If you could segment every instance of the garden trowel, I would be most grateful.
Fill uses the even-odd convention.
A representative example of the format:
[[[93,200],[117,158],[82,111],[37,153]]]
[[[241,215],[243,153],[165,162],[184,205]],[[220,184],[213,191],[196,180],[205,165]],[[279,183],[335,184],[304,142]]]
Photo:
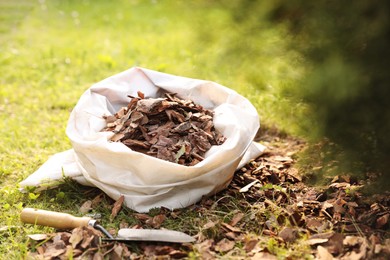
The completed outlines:
[[[182,232],[172,230],[144,229],[131,229],[127,228],[118,230],[118,237],[114,238],[106,229],[99,225],[97,221],[89,217],[76,217],[70,214],[36,209],[30,208],[26,208],[22,210],[20,217],[22,222],[32,224],[54,227],[58,229],[71,229],[83,226],[91,226],[100,231],[109,239],[106,240],[112,240],[125,242],[126,241],[154,241],[163,242],[180,243],[195,242],[194,238]]]

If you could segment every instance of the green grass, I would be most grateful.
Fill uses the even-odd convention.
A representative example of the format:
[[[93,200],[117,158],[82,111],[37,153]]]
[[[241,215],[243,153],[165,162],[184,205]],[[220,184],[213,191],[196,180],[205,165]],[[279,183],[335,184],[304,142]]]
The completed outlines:
[[[247,24],[234,24],[229,10],[216,2],[198,1],[191,3],[176,1],[58,1],[13,1],[0,0],[0,160],[0,227],[10,227],[0,232],[0,256],[11,259],[21,258],[27,250],[26,233],[47,232],[49,228],[23,226],[19,220],[19,213],[23,206],[28,206],[74,213],[84,200],[81,187],[66,185],[39,195],[19,193],[17,184],[44,163],[50,155],[71,148],[65,129],[69,115],[82,93],[95,82],[134,66],[140,66],[173,74],[215,81],[233,89],[250,99],[258,110],[263,122],[293,132],[294,114],[305,109],[301,104],[290,104],[283,96],[283,88],[301,76],[302,70],[297,64],[298,55],[286,50],[284,28],[271,28],[266,25],[258,36],[251,35]],[[194,222],[191,228],[206,220],[198,220],[189,215],[188,219]],[[245,40],[240,38],[240,28],[247,29]],[[107,208],[101,208],[101,212],[108,212]]]

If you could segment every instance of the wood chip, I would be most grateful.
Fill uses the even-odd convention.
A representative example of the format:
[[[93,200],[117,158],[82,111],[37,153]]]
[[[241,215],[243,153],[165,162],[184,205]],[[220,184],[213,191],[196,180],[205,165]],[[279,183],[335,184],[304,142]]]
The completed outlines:
[[[122,108],[114,115],[106,115],[102,117],[106,120],[107,126],[101,131],[110,131],[115,133],[109,140],[113,142],[121,142],[133,150],[168,161],[188,166],[193,166],[203,160],[206,152],[214,145],[221,145],[226,139],[223,135],[216,130],[213,123],[213,111],[206,109],[190,100],[184,100],[179,98],[174,94],[167,93],[164,98],[146,98],[142,92],[138,91],[138,97],[130,97],[132,98],[127,106]]]

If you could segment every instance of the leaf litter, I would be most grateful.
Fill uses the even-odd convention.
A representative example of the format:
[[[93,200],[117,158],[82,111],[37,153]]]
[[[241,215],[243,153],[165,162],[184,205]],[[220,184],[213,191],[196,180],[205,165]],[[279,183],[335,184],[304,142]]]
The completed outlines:
[[[178,229],[194,236],[198,240],[193,244],[177,244],[157,242],[138,242],[130,244],[104,241],[100,232],[88,227],[81,227],[68,232],[59,232],[52,234],[30,235],[30,248],[35,249],[27,253],[34,259],[68,259],[71,254],[74,259],[148,259],[152,258],[175,259],[187,258],[212,259],[220,258],[229,259],[278,259],[281,255],[285,258],[292,259],[310,258],[321,259],[390,259],[389,217],[390,198],[388,193],[365,197],[358,190],[363,185],[346,176],[338,176],[326,187],[310,187],[303,182],[298,169],[294,167],[294,155],[306,145],[302,142],[288,137],[281,139],[276,135],[262,137],[268,148],[266,152],[237,171],[228,188],[213,197],[206,197],[198,203],[186,208],[173,211],[163,208],[147,213],[123,212],[121,198],[110,206],[112,213],[111,219],[125,215],[137,220],[137,224],[127,222],[122,218],[118,227],[167,229],[172,222],[182,222]],[[101,200],[104,194],[100,194],[91,200]],[[185,214],[194,214],[198,217],[187,218]]]
[[[205,153],[214,145],[222,145],[226,139],[214,126],[213,121],[214,112],[211,110],[206,109],[190,100],[179,99],[176,94],[166,93],[164,98],[146,98],[142,92],[138,91],[138,97],[129,96],[131,99],[127,106],[122,108],[113,115],[104,115],[107,125],[102,131],[110,131],[115,134],[109,140],[113,142],[121,142],[133,150],[139,152],[164,160],[182,165],[191,166],[195,165],[204,159]]]

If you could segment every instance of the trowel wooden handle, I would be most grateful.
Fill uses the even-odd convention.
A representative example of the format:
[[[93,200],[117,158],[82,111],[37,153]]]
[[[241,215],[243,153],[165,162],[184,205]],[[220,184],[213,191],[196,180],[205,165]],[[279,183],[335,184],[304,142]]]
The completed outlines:
[[[43,210],[30,208],[26,208],[22,210],[20,217],[22,222],[27,223],[33,224],[53,227],[59,229],[70,229],[82,226],[87,226],[92,219],[88,217],[76,217],[69,214],[65,213],[56,212]]]

